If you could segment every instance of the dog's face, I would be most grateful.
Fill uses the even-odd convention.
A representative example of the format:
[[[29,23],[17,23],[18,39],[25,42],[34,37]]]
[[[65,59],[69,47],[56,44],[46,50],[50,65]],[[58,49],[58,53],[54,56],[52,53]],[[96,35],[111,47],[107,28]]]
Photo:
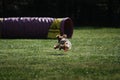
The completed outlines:
[[[60,44],[59,48],[65,50],[63,51],[67,51],[69,49],[68,44],[66,38],[62,38],[60,42]]]
[[[66,42],[65,38],[62,38],[60,42],[61,45],[65,45],[65,41]]]
[[[64,34],[61,36],[62,35],[57,35],[56,38],[58,39],[58,43],[60,43],[61,39],[66,38],[68,37],[66,36],[68,35]]]

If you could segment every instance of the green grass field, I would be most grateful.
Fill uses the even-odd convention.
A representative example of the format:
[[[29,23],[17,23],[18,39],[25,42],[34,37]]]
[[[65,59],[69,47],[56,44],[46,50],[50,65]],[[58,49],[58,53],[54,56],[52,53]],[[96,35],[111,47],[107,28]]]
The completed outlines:
[[[73,36],[70,40],[72,43],[72,48],[71,50],[67,52],[52,49],[54,45],[57,41],[56,39],[0,39],[0,80],[120,80],[120,28],[95,28],[97,29],[91,28],[76,28],[75,27]]]

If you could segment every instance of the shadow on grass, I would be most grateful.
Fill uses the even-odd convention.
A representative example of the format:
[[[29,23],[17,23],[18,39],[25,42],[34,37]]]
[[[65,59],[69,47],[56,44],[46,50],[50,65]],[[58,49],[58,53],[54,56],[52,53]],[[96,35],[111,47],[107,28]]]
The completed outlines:
[[[67,54],[64,53],[52,53],[48,55],[57,56],[63,56]]]

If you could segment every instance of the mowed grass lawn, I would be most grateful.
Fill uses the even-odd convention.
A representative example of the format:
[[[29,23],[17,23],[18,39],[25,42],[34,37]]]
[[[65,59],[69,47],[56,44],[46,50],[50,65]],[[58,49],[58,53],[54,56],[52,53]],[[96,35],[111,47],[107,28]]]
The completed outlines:
[[[54,44],[58,42],[56,39],[0,39],[0,80],[120,80],[120,28],[100,28],[96,29],[92,28],[76,28],[75,27],[73,36],[70,40],[72,43],[72,48],[71,50],[67,52],[56,50],[53,49]]]

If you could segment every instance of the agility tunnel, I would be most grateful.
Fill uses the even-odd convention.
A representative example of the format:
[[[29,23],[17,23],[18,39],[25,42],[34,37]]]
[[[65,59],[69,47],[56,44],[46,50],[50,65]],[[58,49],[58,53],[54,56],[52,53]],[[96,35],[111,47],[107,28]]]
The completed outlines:
[[[71,19],[71,18],[68,17],[64,18],[59,18],[43,17],[10,17],[6,18],[0,18],[0,38],[36,38],[40,39],[41,37],[41,39],[48,38],[56,38],[56,35],[59,34],[67,34],[68,38],[71,38],[73,34],[73,23]]]

